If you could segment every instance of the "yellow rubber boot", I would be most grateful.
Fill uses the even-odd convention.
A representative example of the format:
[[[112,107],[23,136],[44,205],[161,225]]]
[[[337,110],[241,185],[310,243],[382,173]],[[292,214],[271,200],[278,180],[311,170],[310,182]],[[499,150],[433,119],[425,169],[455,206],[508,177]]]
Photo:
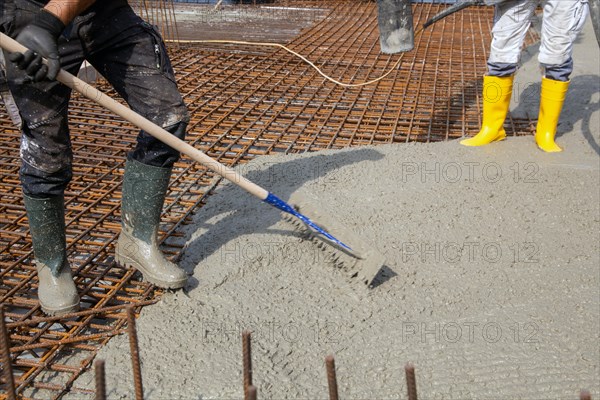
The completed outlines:
[[[543,77],[541,86],[540,105],[539,113],[535,137],[536,142],[539,148],[546,152],[559,152],[563,150],[554,142],[558,122],[570,81],[565,82],[553,80]]]
[[[489,76],[484,76],[483,97],[483,121],[481,129],[476,136],[460,141],[460,144],[467,146],[480,146],[505,139],[506,133],[503,126],[509,107],[512,94],[513,80],[513,75],[505,77]]]

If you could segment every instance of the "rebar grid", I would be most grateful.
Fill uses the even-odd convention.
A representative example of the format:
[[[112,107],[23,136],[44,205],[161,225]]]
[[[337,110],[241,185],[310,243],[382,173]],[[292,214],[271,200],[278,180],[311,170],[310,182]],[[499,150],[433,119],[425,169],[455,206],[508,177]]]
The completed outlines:
[[[492,18],[492,8],[476,7],[448,17],[415,38],[415,50],[400,56],[379,54],[375,3],[371,1],[321,1],[320,7],[329,11],[326,16],[289,43],[289,47],[313,60],[325,73],[346,82],[360,82],[381,76],[401,56],[401,66],[375,85],[351,89],[339,87],[321,77],[315,70],[282,50],[251,46],[184,45],[171,55],[180,88],[192,116],[187,140],[224,164],[234,166],[264,154],[293,153],[364,145],[414,141],[439,141],[475,133],[480,126],[481,78],[485,70]],[[66,195],[66,211],[68,254],[82,301],[82,311],[66,318],[43,317],[36,298],[37,279],[18,177],[20,134],[0,107],[3,144],[0,151],[0,298],[5,307],[17,393],[26,398],[60,398],[67,390],[92,398],[93,391],[72,386],[76,378],[90,367],[96,353],[111,337],[124,332],[127,304],[142,306],[158,301],[161,291],[139,280],[139,275],[116,265],[113,258],[114,242],[120,231],[121,181],[126,153],[133,147],[138,130],[88,100],[74,94],[70,110],[75,175]],[[184,238],[180,228],[203,203],[218,181],[203,167],[183,158],[174,168],[160,231],[164,251],[175,261],[182,255]],[[414,6],[415,27],[446,7],[435,3]],[[514,135],[530,134],[531,120],[507,119],[507,133]],[[116,95],[105,83],[99,82],[105,92]],[[527,40],[536,41],[534,33]]]

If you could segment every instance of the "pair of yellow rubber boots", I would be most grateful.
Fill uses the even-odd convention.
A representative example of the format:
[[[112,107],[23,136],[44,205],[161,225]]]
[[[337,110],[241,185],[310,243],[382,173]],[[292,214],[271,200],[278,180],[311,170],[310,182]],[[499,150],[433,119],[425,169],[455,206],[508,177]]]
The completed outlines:
[[[503,126],[509,107],[513,84],[513,76],[502,77],[490,76],[484,76],[483,103],[483,121],[481,130],[476,136],[460,141],[463,146],[480,146],[505,139],[506,133]],[[568,88],[569,82],[556,81],[543,77],[541,86],[540,105],[538,120],[535,136],[536,143],[540,149],[546,152],[558,152],[563,151],[554,141],[558,122]]]

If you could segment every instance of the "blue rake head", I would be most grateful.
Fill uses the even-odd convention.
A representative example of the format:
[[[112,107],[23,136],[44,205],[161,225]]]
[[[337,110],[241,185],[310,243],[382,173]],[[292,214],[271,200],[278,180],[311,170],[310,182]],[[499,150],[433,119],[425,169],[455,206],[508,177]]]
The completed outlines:
[[[320,227],[307,217],[299,212],[290,205],[284,201],[273,194],[269,192],[267,198],[263,200],[266,203],[277,208],[278,209],[294,216],[300,220],[312,230],[320,235],[321,235],[331,242],[351,252],[353,251],[351,248]]]

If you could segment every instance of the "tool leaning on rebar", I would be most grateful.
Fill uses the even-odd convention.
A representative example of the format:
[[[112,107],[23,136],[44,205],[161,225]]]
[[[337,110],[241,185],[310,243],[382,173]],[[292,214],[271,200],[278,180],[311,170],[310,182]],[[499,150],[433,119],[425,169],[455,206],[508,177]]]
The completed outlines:
[[[369,286],[385,263],[384,257],[371,244],[342,226],[337,222],[322,215],[318,225],[314,216],[319,214],[316,208],[312,207],[302,196],[296,195],[294,202],[289,204],[272,193],[250,181],[234,170],[220,163],[196,148],[181,140],[119,102],[64,70],[60,69],[56,79],[60,82],[90,99],[105,107],[179,152],[204,165],[214,172],[279,210],[294,217],[306,231],[310,233],[312,239],[330,246],[318,246],[323,250],[333,253],[331,259],[340,266],[354,278],[358,278],[362,282]],[[18,42],[0,32],[0,47],[9,52],[24,52],[28,50]],[[346,241],[342,241],[333,236],[329,231],[347,233]]]

